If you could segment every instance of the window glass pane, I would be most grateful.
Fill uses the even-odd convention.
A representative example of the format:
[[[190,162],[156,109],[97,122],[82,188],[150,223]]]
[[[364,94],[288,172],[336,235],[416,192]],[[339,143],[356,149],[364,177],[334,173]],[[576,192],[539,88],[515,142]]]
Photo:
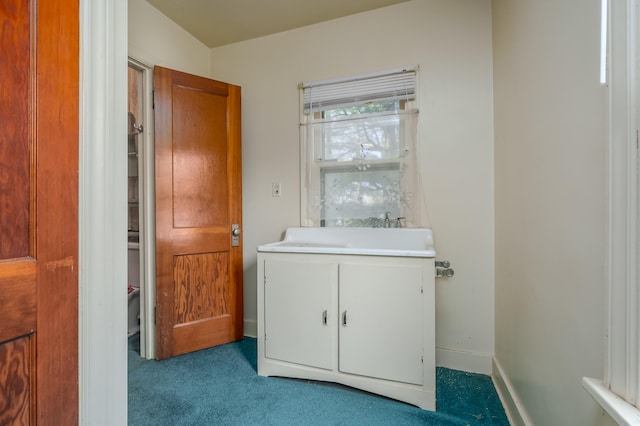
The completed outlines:
[[[394,101],[378,102],[369,102],[354,106],[342,108],[324,110],[324,119],[338,119],[362,115],[365,114],[376,114],[384,112],[398,112],[400,108],[400,103],[399,99]]]
[[[376,226],[377,219],[382,219],[387,211],[393,219],[399,217],[402,194],[401,184],[402,176],[401,168],[397,163],[389,165],[380,165],[369,168],[365,171],[357,170],[357,168],[341,169],[323,169],[321,173],[322,208],[322,225],[327,226]]]
[[[346,161],[352,161],[356,159],[379,159],[398,158],[400,155],[399,116],[387,116],[373,119],[363,119],[326,123],[323,130],[323,160]]]

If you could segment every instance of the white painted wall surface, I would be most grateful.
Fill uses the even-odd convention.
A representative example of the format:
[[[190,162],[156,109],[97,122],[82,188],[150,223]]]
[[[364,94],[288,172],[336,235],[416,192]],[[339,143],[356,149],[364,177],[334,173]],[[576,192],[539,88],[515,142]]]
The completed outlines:
[[[150,66],[156,65],[202,76],[208,76],[210,64],[209,55],[209,48],[152,6],[144,0],[128,0],[128,51],[129,56]]]
[[[456,277],[437,281],[437,331],[438,363],[455,368],[489,372],[494,348],[494,299],[493,146],[491,4],[489,0],[415,0],[397,5],[211,50],[211,77],[242,86],[243,118],[243,179],[245,306],[246,334],[256,333],[256,249],[258,245],[279,240],[286,228],[300,224],[299,130],[298,83],[368,73],[419,64],[419,133],[420,167],[438,258],[452,261]],[[282,196],[276,199],[271,196],[271,182],[282,182]]]
[[[554,1],[525,0],[521,1],[493,0],[494,47],[496,226],[496,358],[531,421],[538,425],[595,425],[610,422],[596,403],[581,387],[582,376],[603,377],[605,317],[605,198],[606,88],[599,85],[599,1],[570,0]]]

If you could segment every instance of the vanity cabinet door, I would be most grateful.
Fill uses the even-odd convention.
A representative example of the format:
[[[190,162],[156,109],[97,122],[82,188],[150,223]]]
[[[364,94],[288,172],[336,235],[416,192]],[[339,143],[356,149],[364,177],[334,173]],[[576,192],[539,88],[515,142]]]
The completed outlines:
[[[303,261],[297,259],[287,260],[267,259],[264,265],[265,276],[264,291],[265,357],[325,369],[333,369],[337,322],[336,303],[338,267],[336,263],[322,263]]]
[[[340,264],[339,308],[340,314],[339,337],[339,368],[341,372],[420,385],[423,384],[423,326],[422,268],[416,265],[352,264]]]

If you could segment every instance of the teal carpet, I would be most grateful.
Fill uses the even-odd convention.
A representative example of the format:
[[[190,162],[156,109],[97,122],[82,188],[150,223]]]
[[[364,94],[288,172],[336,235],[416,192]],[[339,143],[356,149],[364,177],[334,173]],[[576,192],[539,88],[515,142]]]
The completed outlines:
[[[139,357],[139,335],[129,337],[128,375],[128,416],[130,425],[503,425],[509,424],[490,378],[486,376],[441,368],[437,368],[437,412],[431,412],[403,403],[340,385],[308,381],[258,376],[256,362],[257,339],[247,338],[241,341],[161,361],[145,360]]]

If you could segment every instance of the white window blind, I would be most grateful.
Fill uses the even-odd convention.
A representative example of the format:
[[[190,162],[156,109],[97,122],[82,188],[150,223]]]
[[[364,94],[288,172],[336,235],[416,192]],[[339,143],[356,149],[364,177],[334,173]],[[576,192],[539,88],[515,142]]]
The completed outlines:
[[[342,108],[365,103],[398,100],[410,101],[415,99],[416,73],[416,67],[402,68],[379,73],[358,76],[349,78],[329,80],[307,83],[302,83],[301,87],[303,91],[304,113],[309,114],[315,111],[337,108]]]

